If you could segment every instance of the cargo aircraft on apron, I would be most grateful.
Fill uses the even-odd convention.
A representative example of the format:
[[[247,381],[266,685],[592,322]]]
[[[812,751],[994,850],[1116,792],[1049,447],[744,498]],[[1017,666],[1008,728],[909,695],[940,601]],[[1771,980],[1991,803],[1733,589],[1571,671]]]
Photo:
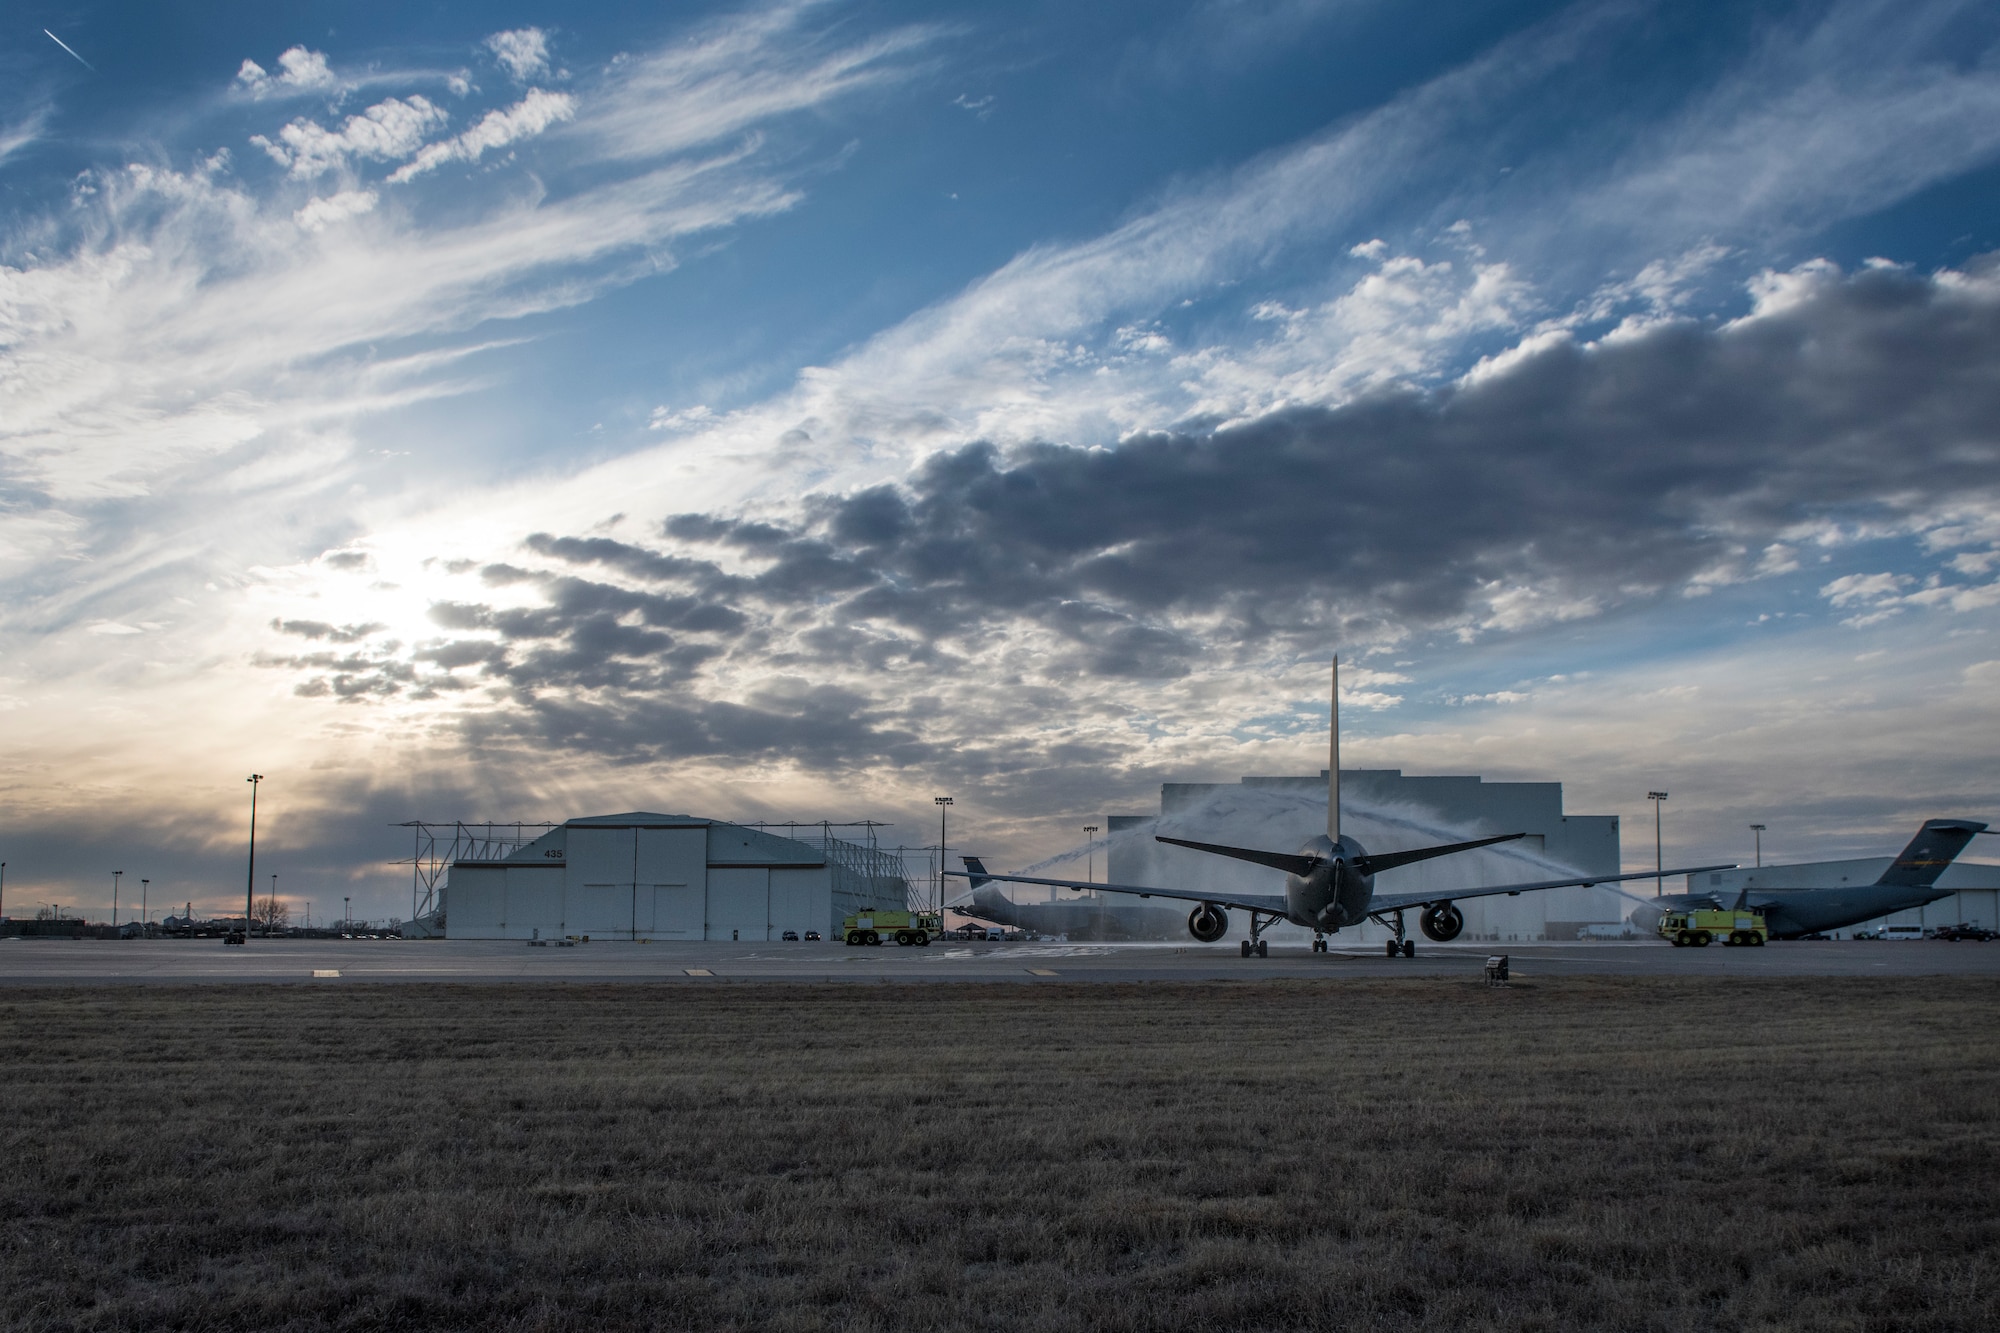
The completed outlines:
[[[1333,661],[1333,710],[1330,748],[1327,829],[1292,854],[1157,836],[1156,841],[1266,866],[1286,873],[1283,895],[1238,894],[1014,875],[986,870],[980,857],[964,856],[965,872],[946,871],[947,876],[968,879],[972,888],[994,881],[1192,901],[1195,905],[1188,918],[1188,931],[1197,942],[1214,943],[1228,933],[1231,909],[1249,914],[1249,937],[1242,942],[1243,957],[1269,955],[1263,931],[1281,920],[1313,931],[1315,952],[1327,952],[1327,936],[1372,919],[1394,934],[1385,949],[1389,956],[1414,957],[1415,945],[1405,932],[1405,912],[1417,911],[1421,931],[1433,941],[1449,942],[1462,932],[1465,918],[1454,904],[1460,900],[1733,868],[1733,863],[1615,875],[1594,875],[1405,894],[1376,894],[1374,876],[1389,869],[1526,837],[1518,832],[1429,847],[1372,854],[1340,829],[1337,660]]]
[[[1630,913],[1634,924],[1646,930],[1655,930],[1663,912],[1706,909],[1758,912],[1764,916],[1773,938],[1786,939],[1853,926],[1898,912],[1920,908],[1958,892],[1955,888],[1937,886],[1941,875],[1976,835],[1992,833],[1984,822],[1957,818],[1928,819],[1894,861],[1871,883],[1813,887],[1785,887],[1786,866],[1758,870],[1770,887],[1745,885],[1726,903],[1722,893],[1686,893],[1645,900]]]

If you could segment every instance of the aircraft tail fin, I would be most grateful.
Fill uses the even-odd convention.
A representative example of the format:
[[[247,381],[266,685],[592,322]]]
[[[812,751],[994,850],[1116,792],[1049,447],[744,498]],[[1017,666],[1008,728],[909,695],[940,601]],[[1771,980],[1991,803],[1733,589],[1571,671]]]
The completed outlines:
[[[1327,837],[1338,847],[1341,839],[1339,720],[1338,705],[1338,654],[1333,657],[1330,696],[1331,702],[1328,783]]]
[[[1925,822],[1917,834],[1875,883],[1881,886],[1912,888],[1926,888],[1932,885],[1975,835],[1986,831],[1988,825],[1975,821],[1956,819],[1932,819]]]
[[[969,887],[975,890],[992,881],[983,864],[983,858],[968,855],[961,858],[968,873]]]

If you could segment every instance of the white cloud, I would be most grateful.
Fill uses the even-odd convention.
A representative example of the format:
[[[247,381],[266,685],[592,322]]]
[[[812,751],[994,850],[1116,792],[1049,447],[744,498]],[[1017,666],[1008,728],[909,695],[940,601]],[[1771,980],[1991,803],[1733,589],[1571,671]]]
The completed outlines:
[[[331,196],[315,199],[293,213],[294,220],[302,230],[317,233],[334,223],[370,212],[376,207],[378,196],[374,191],[344,191]]]
[[[497,32],[486,38],[484,44],[498,62],[515,81],[524,83],[550,72],[547,34],[540,28],[529,27],[520,29]]]
[[[272,95],[313,92],[339,87],[339,80],[334,74],[324,53],[312,51],[301,45],[287,49],[278,58],[280,72],[275,78],[253,60],[244,59],[234,81],[252,95],[260,98]]]
[[[299,118],[279,130],[277,143],[259,134],[250,140],[296,178],[309,179],[346,166],[350,158],[399,161],[418,151],[429,132],[447,122],[448,114],[421,95],[413,94],[406,99],[391,97],[348,119],[338,131],[329,131],[310,119]]]
[[[0,125],[0,164],[40,138],[52,109],[43,105],[19,121],[5,125]]]
[[[1877,602],[1896,596],[1901,588],[1907,586],[1912,580],[1906,576],[1886,572],[1873,574],[1857,574],[1840,577],[1822,587],[1821,593],[1834,607],[1845,607],[1859,603]]]
[[[1943,609],[1960,615],[2000,605],[2000,582],[1982,585],[1953,584],[1944,582],[1941,574],[1933,573],[1919,588],[1904,592],[1918,581],[1912,576],[1888,573],[1846,575],[1823,586],[1820,593],[1836,608],[1860,608],[1860,613],[1841,622],[1852,627],[1863,627],[1883,621],[1910,608]]]
[[[648,428],[655,431],[684,432],[707,428],[716,424],[720,417],[705,404],[698,404],[678,412],[662,406],[655,407],[649,415]]]
[[[577,99],[568,93],[552,93],[539,89],[530,89],[523,99],[512,107],[490,111],[476,124],[455,138],[429,145],[389,177],[390,183],[402,183],[451,161],[477,161],[485,152],[539,135],[554,124],[572,119],[576,115]]]

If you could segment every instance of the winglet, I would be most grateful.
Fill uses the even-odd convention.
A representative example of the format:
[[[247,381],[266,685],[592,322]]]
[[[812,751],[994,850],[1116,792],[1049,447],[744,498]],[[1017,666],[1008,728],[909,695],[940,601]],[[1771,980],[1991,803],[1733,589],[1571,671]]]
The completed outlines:
[[[976,889],[992,881],[984,866],[982,858],[968,855],[961,858],[968,872],[969,888]]]
[[[1332,665],[1329,763],[1328,768],[1328,799],[1327,834],[1330,841],[1338,845],[1341,837],[1340,820],[1340,772],[1338,694],[1338,655],[1335,654]]]

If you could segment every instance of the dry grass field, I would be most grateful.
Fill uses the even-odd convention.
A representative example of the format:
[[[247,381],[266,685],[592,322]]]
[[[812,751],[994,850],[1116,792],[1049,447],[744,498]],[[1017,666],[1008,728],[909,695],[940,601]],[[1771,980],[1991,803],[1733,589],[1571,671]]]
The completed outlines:
[[[1,992],[0,1324],[9,1330],[181,1329],[1995,1329],[2000,1310],[2000,984],[1940,978],[1879,983],[1570,981],[1489,990],[1460,981],[1241,983],[1205,986],[132,988]]]

